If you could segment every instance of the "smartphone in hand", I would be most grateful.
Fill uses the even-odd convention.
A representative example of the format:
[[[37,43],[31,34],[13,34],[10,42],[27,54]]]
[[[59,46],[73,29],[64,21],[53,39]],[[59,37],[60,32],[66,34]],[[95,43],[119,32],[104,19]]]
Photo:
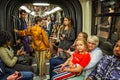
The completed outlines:
[[[18,77],[21,77],[22,76],[21,73],[18,73]]]
[[[22,52],[24,49],[23,45],[20,49]]]
[[[18,73],[18,75],[17,80],[21,80],[22,76],[23,77],[21,73]]]

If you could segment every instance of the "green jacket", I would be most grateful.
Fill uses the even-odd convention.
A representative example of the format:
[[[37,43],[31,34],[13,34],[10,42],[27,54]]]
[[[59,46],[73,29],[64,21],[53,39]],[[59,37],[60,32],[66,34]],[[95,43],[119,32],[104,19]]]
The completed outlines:
[[[13,67],[16,63],[18,59],[19,58],[15,57],[13,52],[12,52],[7,48],[1,47],[0,50],[0,57],[1,59],[4,63],[5,64],[9,67]]]

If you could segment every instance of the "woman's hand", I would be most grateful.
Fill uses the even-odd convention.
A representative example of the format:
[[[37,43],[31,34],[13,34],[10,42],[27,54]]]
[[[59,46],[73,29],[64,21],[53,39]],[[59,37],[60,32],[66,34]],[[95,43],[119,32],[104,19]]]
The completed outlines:
[[[65,34],[62,34],[63,39],[65,36]]]
[[[65,36],[65,34],[61,34],[60,36],[60,40],[64,40]]]
[[[69,72],[69,68],[67,67],[66,67],[62,70],[65,72]]]
[[[25,55],[27,53],[25,51],[21,50],[17,50],[17,55]]]
[[[66,65],[65,64],[61,64],[60,72],[64,72],[63,71]]]
[[[18,76],[19,75],[13,74],[9,76],[8,75],[7,80],[16,80]]]

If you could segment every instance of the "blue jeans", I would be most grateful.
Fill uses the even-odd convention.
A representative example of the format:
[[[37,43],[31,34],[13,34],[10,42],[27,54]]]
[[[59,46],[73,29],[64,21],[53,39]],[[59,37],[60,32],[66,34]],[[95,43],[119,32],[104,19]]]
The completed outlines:
[[[32,72],[24,71],[19,72],[21,73],[23,77],[22,80],[33,80],[33,73]]]
[[[50,61],[50,72],[49,70],[50,74],[50,80],[52,77],[52,72],[55,66],[59,65],[64,63],[65,61],[58,57],[54,57],[56,58],[51,58]]]

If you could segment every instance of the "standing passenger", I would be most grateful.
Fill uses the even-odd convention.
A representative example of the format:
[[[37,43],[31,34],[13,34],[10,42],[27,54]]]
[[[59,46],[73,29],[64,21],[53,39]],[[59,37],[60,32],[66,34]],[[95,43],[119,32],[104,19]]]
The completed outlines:
[[[52,24],[51,19],[52,18],[48,17],[46,23],[47,21],[47,29],[49,36],[50,37],[52,30]]]
[[[45,64],[45,57],[46,51],[49,47],[48,37],[47,34],[41,26],[42,17],[41,19],[38,15],[36,18],[35,16],[35,26],[29,28],[24,30],[18,30],[14,29],[15,32],[19,34],[17,35],[24,36],[31,36],[32,38],[32,46],[35,51],[36,54],[37,68],[41,77],[43,77],[45,74],[46,70],[44,69],[46,69]]]
[[[27,29],[27,24],[25,20],[26,16],[26,11],[25,10],[21,10],[20,13],[20,17],[18,21],[17,28],[18,30],[22,30]],[[31,55],[30,52],[31,54],[30,41],[28,36],[18,36],[18,39],[17,40],[21,42],[23,44],[24,48],[24,49],[26,53]]]
[[[68,50],[70,46],[74,43],[75,37],[75,31],[70,18],[69,17],[65,17],[64,20],[64,22],[62,27],[60,31],[60,37],[59,35],[60,41],[58,47],[64,49],[64,50]]]

